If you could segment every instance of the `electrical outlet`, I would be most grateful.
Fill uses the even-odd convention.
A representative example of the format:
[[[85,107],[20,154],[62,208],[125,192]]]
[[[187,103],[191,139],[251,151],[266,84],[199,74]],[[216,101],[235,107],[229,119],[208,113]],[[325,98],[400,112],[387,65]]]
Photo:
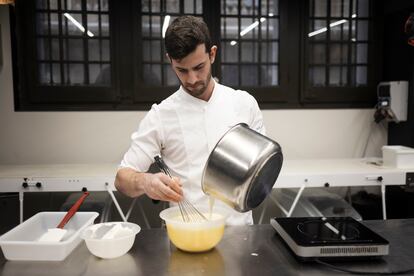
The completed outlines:
[[[410,186],[414,186],[414,173],[412,172],[407,172],[406,175],[406,185],[412,187]]]

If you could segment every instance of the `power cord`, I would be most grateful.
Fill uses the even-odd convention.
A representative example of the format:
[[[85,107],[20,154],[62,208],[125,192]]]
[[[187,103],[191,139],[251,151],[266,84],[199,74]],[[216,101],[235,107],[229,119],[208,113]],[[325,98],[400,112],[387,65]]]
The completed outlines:
[[[372,121],[370,125],[368,136],[365,142],[365,144],[363,150],[362,157],[365,158],[366,156],[366,154],[370,140],[371,136],[373,132],[373,129],[375,125],[376,124]]]
[[[414,268],[409,269],[405,270],[396,271],[378,272],[362,271],[346,269],[326,262],[319,259],[315,259],[315,262],[328,267],[331,269],[342,272],[359,275],[401,275],[410,273],[414,272]]]

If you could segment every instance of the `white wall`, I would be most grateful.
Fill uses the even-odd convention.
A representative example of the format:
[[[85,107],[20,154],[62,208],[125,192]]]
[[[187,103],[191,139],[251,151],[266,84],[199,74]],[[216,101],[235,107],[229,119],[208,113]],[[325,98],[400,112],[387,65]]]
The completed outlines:
[[[74,163],[118,162],[128,147],[130,134],[134,131],[145,112],[14,112],[10,35],[8,19],[8,11],[6,6],[0,6],[0,23],[2,36],[3,64],[0,68],[0,164]],[[363,109],[313,110],[288,110],[263,110],[268,135],[280,143],[286,159],[313,158],[349,158],[361,156],[371,128],[373,110]],[[374,125],[368,149],[368,156],[381,156],[380,147],[386,143],[386,130],[383,126]]]

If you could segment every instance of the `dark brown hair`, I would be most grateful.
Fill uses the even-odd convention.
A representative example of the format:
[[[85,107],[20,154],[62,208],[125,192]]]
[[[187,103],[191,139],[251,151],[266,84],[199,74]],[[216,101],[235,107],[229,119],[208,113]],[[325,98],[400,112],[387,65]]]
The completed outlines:
[[[173,59],[180,60],[195,50],[197,46],[201,44],[205,44],[206,52],[209,52],[211,48],[211,40],[208,27],[204,21],[200,18],[192,16],[182,16],[175,19],[168,28],[166,32],[165,39],[165,47],[169,57]]]

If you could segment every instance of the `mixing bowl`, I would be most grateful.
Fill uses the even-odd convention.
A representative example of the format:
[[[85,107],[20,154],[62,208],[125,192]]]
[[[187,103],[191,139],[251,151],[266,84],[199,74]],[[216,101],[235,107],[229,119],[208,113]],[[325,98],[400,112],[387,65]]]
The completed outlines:
[[[210,218],[209,208],[205,208],[196,206],[199,211],[204,214],[207,220],[200,221],[184,222],[181,215],[179,207],[172,207],[164,210],[160,213],[160,217],[165,221],[169,239],[176,247],[184,251],[191,252],[201,252],[209,250],[215,247],[220,241],[223,235],[225,226],[226,215],[227,211],[222,208],[215,207]]]
[[[87,247],[92,254],[98,257],[108,259],[120,257],[129,251],[134,243],[136,234],[140,232],[141,228],[137,224],[126,222],[107,222],[92,225],[85,229],[81,234],[81,236],[85,241]]]

